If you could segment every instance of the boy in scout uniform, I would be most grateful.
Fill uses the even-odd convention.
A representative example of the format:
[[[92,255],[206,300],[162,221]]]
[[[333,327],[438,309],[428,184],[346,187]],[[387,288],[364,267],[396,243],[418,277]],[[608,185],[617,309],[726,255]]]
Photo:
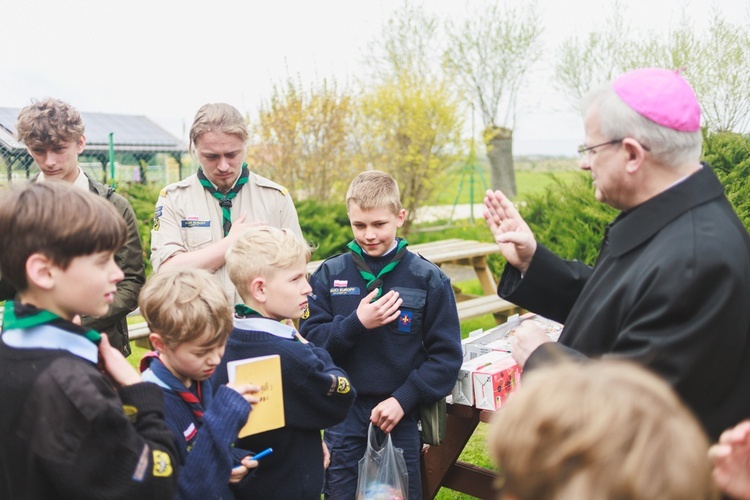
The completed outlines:
[[[228,297],[234,304],[242,302],[224,268],[226,251],[248,228],[262,224],[289,229],[301,238],[302,234],[292,199],[285,188],[250,171],[244,161],[248,136],[247,126],[240,112],[232,106],[224,103],[205,104],[198,110],[190,131],[190,147],[201,166],[197,173],[162,189],[156,205],[154,227],[152,233],[151,262],[156,273],[163,266],[179,265],[202,268],[211,271],[219,281]]]

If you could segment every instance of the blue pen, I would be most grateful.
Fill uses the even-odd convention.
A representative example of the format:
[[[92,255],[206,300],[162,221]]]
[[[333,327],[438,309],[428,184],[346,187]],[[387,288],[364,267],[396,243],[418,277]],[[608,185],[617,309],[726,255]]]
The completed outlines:
[[[270,448],[268,448],[251,457],[252,460],[258,460],[272,453],[274,449]]]

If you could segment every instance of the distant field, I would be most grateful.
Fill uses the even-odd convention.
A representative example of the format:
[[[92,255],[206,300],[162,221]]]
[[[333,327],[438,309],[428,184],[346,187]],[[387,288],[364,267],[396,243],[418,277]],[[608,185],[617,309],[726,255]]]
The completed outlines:
[[[578,161],[572,158],[516,158],[515,163],[516,182],[519,198],[532,194],[543,192],[546,187],[553,183],[553,176],[560,178],[564,182],[579,174]],[[481,202],[484,196],[484,191],[490,187],[490,179],[489,166],[486,162],[481,162],[474,168],[466,169],[459,167],[449,173],[443,189],[436,193],[430,205],[439,205],[466,204],[472,202],[472,177],[473,179],[473,201],[477,203]]]

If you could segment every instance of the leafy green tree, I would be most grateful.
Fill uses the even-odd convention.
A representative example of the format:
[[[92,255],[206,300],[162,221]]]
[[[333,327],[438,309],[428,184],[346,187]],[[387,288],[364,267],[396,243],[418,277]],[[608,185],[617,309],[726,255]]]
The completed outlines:
[[[543,30],[534,3],[527,7],[502,8],[495,2],[477,11],[460,26],[449,24],[449,43],[446,53],[447,64],[471,101],[476,103],[484,122],[484,138],[491,167],[492,186],[502,190],[510,196],[515,196],[516,190],[512,151],[512,132],[515,125],[516,99],[529,70],[541,57],[541,37]]]
[[[410,79],[403,75],[391,81],[380,84],[363,95],[360,102],[358,165],[360,169],[373,168],[385,171],[395,178],[400,187],[402,202],[408,213],[402,233],[408,235],[416,212],[443,182],[447,171],[458,159],[462,143],[460,135],[462,124],[459,99],[451,91],[447,83],[432,83]]]
[[[389,172],[397,181],[401,191],[402,202],[408,213],[402,234],[408,236],[416,212],[433,194],[443,181],[447,170],[459,159],[463,147],[461,136],[463,122],[460,96],[453,90],[451,81],[441,69],[439,25],[435,17],[427,14],[422,8],[406,3],[402,9],[394,14],[383,26],[379,37],[369,43],[368,61],[373,70],[373,84],[365,88],[358,102],[357,139],[357,170],[373,168]]]
[[[340,90],[336,84],[324,80],[319,84],[313,84],[306,90],[298,83],[289,78],[283,85],[274,85],[270,99],[261,106],[257,119],[252,121],[252,137],[247,157],[248,164],[256,171],[271,178],[287,187],[295,197],[327,200],[335,193],[341,193],[346,180],[352,175],[351,146],[352,119],[354,115],[354,102],[347,90]]]

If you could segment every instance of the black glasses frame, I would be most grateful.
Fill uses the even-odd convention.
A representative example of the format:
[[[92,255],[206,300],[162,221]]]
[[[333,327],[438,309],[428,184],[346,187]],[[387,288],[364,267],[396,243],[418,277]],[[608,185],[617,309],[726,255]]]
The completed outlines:
[[[625,139],[616,139],[603,143],[592,146],[587,147],[584,145],[580,145],[577,150],[581,157],[587,156],[588,152],[596,148],[614,144],[618,143],[623,141]]]

